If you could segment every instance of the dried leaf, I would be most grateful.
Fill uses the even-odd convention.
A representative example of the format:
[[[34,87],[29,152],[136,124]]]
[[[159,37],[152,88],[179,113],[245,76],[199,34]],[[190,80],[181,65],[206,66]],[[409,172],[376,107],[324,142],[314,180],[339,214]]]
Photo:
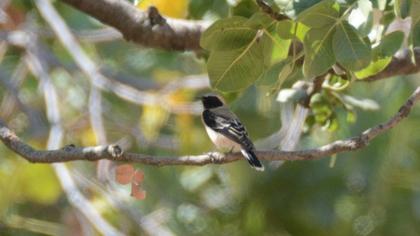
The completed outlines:
[[[121,165],[116,168],[116,173],[115,177],[116,181],[120,184],[129,184],[132,180],[134,172],[134,169],[132,165],[128,164],[123,164],[125,165]]]
[[[133,175],[132,179],[132,183],[133,182],[137,184],[141,184],[139,183],[143,182],[144,178],[144,173],[142,171],[138,170],[136,170]]]
[[[144,200],[146,196],[146,191],[142,190],[140,186],[140,184],[138,184],[134,183],[134,180],[131,184],[131,196],[139,200]]]

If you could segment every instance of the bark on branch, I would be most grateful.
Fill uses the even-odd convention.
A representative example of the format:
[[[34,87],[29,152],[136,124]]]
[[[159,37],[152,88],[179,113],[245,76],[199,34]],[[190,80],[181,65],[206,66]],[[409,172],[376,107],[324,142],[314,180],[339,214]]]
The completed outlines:
[[[151,7],[146,11],[142,11],[138,9],[126,0],[62,0],[66,3],[106,24],[115,28],[121,32],[126,40],[135,42],[147,47],[167,49],[170,50],[196,50],[200,49],[199,43],[200,35],[209,24],[202,21],[192,21],[163,18],[155,7]]]
[[[43,151],[37,150],[25,143],[10,130],[0,123],[0,139],[7,147],[30,162],[41,163],[68,162],[67,161],[83,160],[94,161],[104,159],[119,161],[135,162],[150,165],[160,166],[173,165],[194,165],[199,166],[209,164],[221,164],[233,162],[242,159],[241,153],[224,154],[216,152],[193,156],[183,156],[177,157],[173,156],[159,157],[144,154],[128,153],[124,153],[120,147],[115,145],[88,147],[77,147],[70,145],[58,150]],[[299,151],[285,151],[273,150],[257,151],[258,157],[263,160],[286,160],[290,161],[299,160],[315,160],[330,156],[334,154],[360,149],[368,145],[370,141],[379,135],[394,127],[406,117],[407,117],[415,103],[420,100],[420,87],[418,87],[396,114],[387,121],[376,126],[366,130],[359,135],[348,139],[335,141],[335,142],[317,148]]]

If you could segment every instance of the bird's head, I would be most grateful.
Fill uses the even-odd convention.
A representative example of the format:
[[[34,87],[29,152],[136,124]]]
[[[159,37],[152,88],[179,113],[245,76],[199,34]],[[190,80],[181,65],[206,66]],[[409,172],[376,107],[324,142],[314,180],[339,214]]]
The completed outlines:
[[[224,105],[223,99],[218,96],[214,94],[207,94],[202,96],[201,95],[201,100],[203,105],[205,109],[208,109],[220,107]]]

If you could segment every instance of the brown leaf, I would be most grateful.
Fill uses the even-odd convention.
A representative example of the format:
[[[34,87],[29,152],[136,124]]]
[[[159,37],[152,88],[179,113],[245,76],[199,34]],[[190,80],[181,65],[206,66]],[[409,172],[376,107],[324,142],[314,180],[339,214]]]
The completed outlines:
[[[131,188],[131,196],[139,200],[144,200],[146,196],[146,191],[142,190],[139,184],[137,184],[133,182],[132,181]]]
[[[116,173],[115,177],[116,181],[120,184],[129,184],[132,180],[134,172],[134,169],[132,165],[128,164],[123,164],[125,165],[121,165],[116,168]]]
[[[137,169],[134,173],[133,178],[133,182],[137,184],[141,184],[139,183],[143,182],[144,178],[144,173],[142,171],[138,170]]]

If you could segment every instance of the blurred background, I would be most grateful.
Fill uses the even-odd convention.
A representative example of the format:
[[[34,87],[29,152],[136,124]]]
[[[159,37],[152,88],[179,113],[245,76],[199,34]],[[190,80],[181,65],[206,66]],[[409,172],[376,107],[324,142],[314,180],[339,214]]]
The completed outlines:
[[[416,106],[411,114],[395,128],[376,139],[364,149],[316,161],[287,162],[261,173],[251,169],[245,161],[200,167],[182,166],[155,167],[135,164],[131,167],[144,177],[134,191],[131,184],[120,184],[115,179],[117,164],[77,161],[65,164],[30,164],[0,144],[0,235],[99,235],[104,233],[135,235],[420,235],[420,107]],[[192,52],[171,52],[146,48],[124,41],[118,33],[84,14],[58,1],[53,2],[53,8],[43,7],[41,1],[3,0],[0,5],[0,120],[13,130],[26,142],[40,149],[60,148],[71,143],[77,146],[89,146],[110,143],[118,143],[131,152],[145,153],[160,156],[166,155],[201,154],[214,149],[207,136],[200,120],[200,106],[194,97],[209,91],[204,59]],[[317,147],[335,140],[350,137],[391,117],[420,83],[419,74],[371,82],[355,82],[347,89],[346,94],[374,100],[380,107],[375,110],[356,109],[351,119],[344,109],[336,108],[338,127],[334,130],[316,126],[305,130],[296,149]],[[266,96],[266,90],[253,86],[242,93],[227,95],[228,103],[245,124],[252,139],[258,143],[281,128],[281,105],[274,96]],[[228,15],[231,3],[224,0],[207,1],[199,0],[154,1],[163,15],[179,18],[214,20]],[[65,22],[65,27],[58,25],[60,31],[69,33],[57,34],[51,19]],[[76,39],[71,51],[61,37]],[[143,1],[137,7],[146,8],[152,1]],[[283,86],[290,87],[294,81],[289,81]]]

